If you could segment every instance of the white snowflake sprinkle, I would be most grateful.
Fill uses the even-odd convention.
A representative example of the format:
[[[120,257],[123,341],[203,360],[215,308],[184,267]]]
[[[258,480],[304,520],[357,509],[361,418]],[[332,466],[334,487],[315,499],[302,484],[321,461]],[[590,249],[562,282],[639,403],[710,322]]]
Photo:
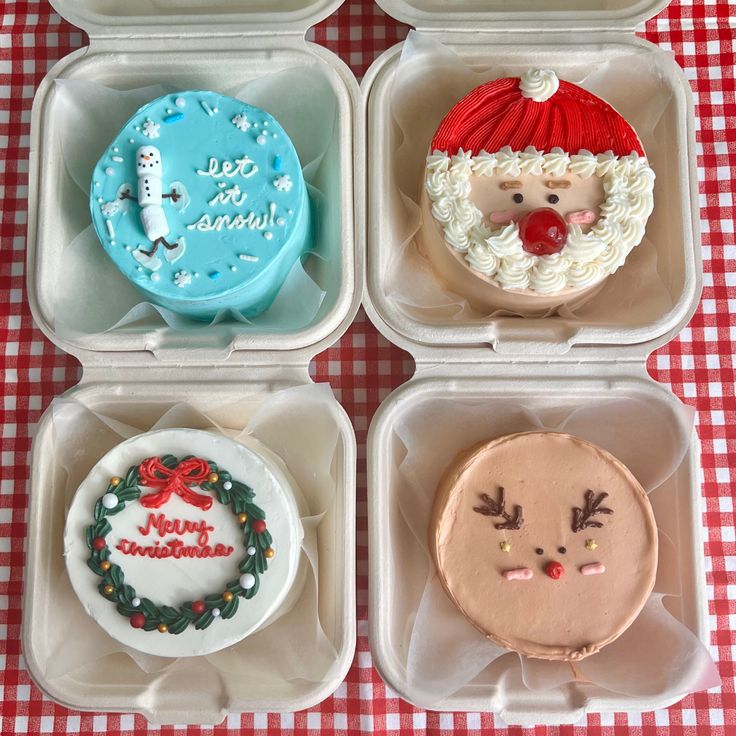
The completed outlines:
[[[191,275],[187,271],[183,270],[175,273],[174,278],[174,282],[176,286],[182,288],[190,284],[192,279]]]
[[[143,134],[150,139],[155,139],[161,136],[159,133],[160,125],[156,123],[151,119],[147,118],[143,125]]]
[[[116,214],[119,210],[120,206],[118,201],[111,201],[101,204],[101,210],[102,214],[108,216]]]
[[[279,176],[274,179],[273,184],[275,188],[279,191],[286,192],[290,191],[293,185],[292,181],[288,174],[284,174]]]
[[[241,131],[244,132],[248,130],[251,126],[251,124],[248,120],[245,111],[241,113],[237,114],[233,117],[231,122]]]

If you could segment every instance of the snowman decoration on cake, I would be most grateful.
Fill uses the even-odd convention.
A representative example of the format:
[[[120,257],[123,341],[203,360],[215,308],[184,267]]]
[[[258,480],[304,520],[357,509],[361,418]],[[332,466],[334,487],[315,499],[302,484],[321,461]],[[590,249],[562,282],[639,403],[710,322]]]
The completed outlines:
[[[122,185],[119,196],[120,200],[136,200],[141,209],[140,214],[141,223],[146,236],[151,242],[152,246],[148,251],[140,247],[133,252],[133,256],[141,265],[154,271],[161,267],[161,261],[156,255],[159,245],[163,246],[165,259],[172,264],[183,255],[185,248],[185,241],[182,236],[174,243],[169,242],[166,237],[170,231],[163,205],[163,199],[170,199],[175,205],[187,198],[186,191],[181,182],[172,182],[169,193],[163,193],[163,176],[162,157],[159,149],[151,145],[143,145],[136,151],[137,197],[132,196],[130,185]]]

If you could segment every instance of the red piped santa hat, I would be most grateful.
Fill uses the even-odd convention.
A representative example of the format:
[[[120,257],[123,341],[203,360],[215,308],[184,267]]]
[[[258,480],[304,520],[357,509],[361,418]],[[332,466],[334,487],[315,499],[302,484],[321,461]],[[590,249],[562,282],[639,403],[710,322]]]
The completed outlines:
[[[611,151],[617,158],[635,153],[643,157],[644,150],[634,129],[613,107],[595,95],[574,84],[560,80],[552,70],[531,69],[522,76],[498,79],[477,87],[452,108],[437,130],[431,144],[431,150],[454,155],[461,149],[476,155],[483,151],[494,153],[506,146],[517,152],[531,146],[545,153],[556,147],[572,155],[583,149],[595,154]]]

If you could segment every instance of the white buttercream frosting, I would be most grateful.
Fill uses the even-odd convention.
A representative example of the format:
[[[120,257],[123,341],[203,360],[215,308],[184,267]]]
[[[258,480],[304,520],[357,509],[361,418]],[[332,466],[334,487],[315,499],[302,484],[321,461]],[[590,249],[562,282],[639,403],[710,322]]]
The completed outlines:
[[[568,288],[585,288],[615,272],[624,262],[630,251],[640,243],[644,235],[646,222],[653,209],[653,192],[655,175],[645,158],[634,153],[617,158],[610,152],[595,155],[585,149],[571,155],[557,148],[545,153],[530,147],[520,152],[505,147],[495,153],[481,152],[475,157],[460,150],[453,158],[435,150],[428,158],[425,186],[431,205],[432,215],[442,227],[447,244],[463,254],[470,268],[495,280],[501,288],[514,290],[529,289],[541,294],[553,294]],[[605,198],[600,207],[600,217],[587,234],[578,225],[569,224],[566,245],[560,253],[547,256],[537,256],[525,253],[516,222],[489,229],[480,211],[470,199],[472,176],[517,176],[524,174],[562,176],[569,173],[582,177],[599,176],[602,180]]]
[[[512,150],[509,146],[505,146],[496,153],[496,173],[508,176],[519,176],[521,173],[521,163],[520,158],[521,154]]]
[[[544,102],[551,98],[557,91],[559,87],[559,80],[554,71],[547,69],[529,69],[521,76],[519,86],[522,96],[537,102]]]
[[[541,260],[531,269],[530,276],[530,287],[541,294],[553,294],[558,292],[565,288],[567,284],[567,279],[565,273],[559,271],[549,267]]]
[[[541,153],[537,151],[534,147],[528,147],[519,154],[519,164],[522,174],[541,175],[544,171],[544,159]]]
[[[514,223],[510,223],[495,231],[485,240],[487,244],[493,254],[501,258],[509,257],[514,254],[523,253],[522,242],[519,235],[518,226]]]
[[[542,156],[544,172],[556,177],[560,177],[566,174],[570,165],[570,156],[560,148],[554,148],[550,151]]]
[[[474,242],[468,249],[466,259],[472,268],[478,272],[490,275],[497,272],[499,264],[499,259],[491,250],[487,244],[479,242]]]

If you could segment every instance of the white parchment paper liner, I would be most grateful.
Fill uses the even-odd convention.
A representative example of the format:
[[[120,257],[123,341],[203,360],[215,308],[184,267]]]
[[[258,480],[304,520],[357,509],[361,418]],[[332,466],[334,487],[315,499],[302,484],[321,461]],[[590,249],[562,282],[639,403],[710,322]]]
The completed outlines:
[[[64,519],[76,489],[92,467],[110,449],[125,439],[150,430],[185,427],[211,430],[245,442],[252,448],[264,447],[283,464],[297,484],[307,505],[301,519],[304,528],[303,559],[292,591],[278,611],[254,634],[226,649],[206,656],[180,659],[151,656],[121,645],[86,615],[71,586],[62,559],[54,593],[56,605],[54,626],[47,633],[45,677],[50,681],[104,659],[120,667],[122,658],[133,662],[147,677],[148,688],[176,676],[175,671],[218,679],[234,708],[250,697],[249,682],[244,673],[258,673],[259,685],[264,691],[285,681],[323,682],[337,659],[336,648],[323,629],[319,614],[319,569],[317,529],[321,520],[334,503],[337,489],[333,472],[339,437],[338,427],[324,410],[325,402],[335,402],[327,384],[302,386],[280,391],[256,407],[253,399],[242,401],[243,415],[250,415],[243,429],[223,429],[212,419],[186,404],[150,405],[160,416],[153,425],[136,426],[90,409],[73,399],[57,399],[53,404],[54,447],[49,450],[58,458],[57,473],[65,491]]]
[[[392,120],[398,131],[397,139],[401,141],[393,156],[393,176],[397,190],[397,245],[380,282],[387,297],[393,301],[409,316],[425,324],[478,323],[513,314],[505,309],[483,314],[474,309],[463,296],[450,291],[439,281],[431,264],[416,246],[415,236],[423,222],[419,204],[427,153],[435,131],[452,106],[475,87],[492,79],[520,75],[530,64],[506,64],[483,68],[471,67],[451,49],[421,33],[412,30],[406,39],[396,71],[390,98]],[[646,235],[641,244],[632,251],[623,267],[606,280],[602,289],[574,308],[564,307],[557,311],[558,318],[589,324],[643,324],[654,321],[671,308],[677,299],[659,271],[657,248]],[[561,76],[611,101],[606,94],[614,79],[625,80],[627,85],[635,87],[637,78],[658,77],[657,66],[660,55],[670,52],[661,51],[645,54],[620,56],[580,72],[560,70]],[[658,96],[649,97],[644,105],[633,105],[624,109],[617,99],[615,105],[636,130],[655,169],[659,146],[654,131],[671,98],[671,93],[662,91]]]
[[[126,327],[142,330],[166,326],[187,332],[223,322],[240,323],[240,330],[253,333],[294,331],[308,326],[316,317],[329,285],[319,285],[310,274],[307,256],[297,260],[272,305],[266,312],[249,320],[234,310],[222,310],[209,323],[188,318],[148,301],[118,270],[104,251],[92,224],[65,245],[56,280],[54,299],[55,329],[63,338],[98,334]],[[331,142],[336,118],[335,96],[326,80],[303,69],[293,68],[252,80],[236,89],[220,91],[271,112],[287,132],[298,152],[308,189],[314,224],[313,249],[307,254],[324,260],[326,249],[319,246],[327,235],[322,215],[323,195],[312,183]],[[159,85],[123,91],[86,81],[57,79],[55,90],[58,101],[55,110],[61,132],[61,151],[67,172],[80,191],[71,204],[85,214],[82,221],[89,222],[89,192],[94,166],[112,139],[131,116],[145,103],[176,90]]]
[[[630,629],[596,654],[573,664],[527,658],[495,645],[474,628],[450,601],[437,577],[427,544],[432,504],[440,477],[457,453],[478,442],[518,431],[545,430],[563,431],[598,444],[625,463],[652,496],[667,490],[662,484],[679,468],[690,445],[695,413],[681,404],[675,421],[650,402],[631,398],[616,398],[566,412],[547,422],[522,402],[490,400],[462,401],[455,399],[423,401],[397,421],[394,432],[407,452],[394,470],[405,482],[397,484],[400,513],[427,559],[427,581],[414,613],[409,615],[405,641],[407,680],[414,704],[430,708],[468,684],[503,655],[505,668],[521,668],[522,681],[529,690],[548,690],[573,682],[588,682],[612,692],[633,696],[653,696],[665,692],[682,696],[721,683],[710,654],[697,637],[665,609],[665,597],[680,595],[677,576],[659,569],[654,592]],[[660,531],[660,562],[666,547],[672,548],[673,542]],[[450,402],[452,422],[447,426]]]

